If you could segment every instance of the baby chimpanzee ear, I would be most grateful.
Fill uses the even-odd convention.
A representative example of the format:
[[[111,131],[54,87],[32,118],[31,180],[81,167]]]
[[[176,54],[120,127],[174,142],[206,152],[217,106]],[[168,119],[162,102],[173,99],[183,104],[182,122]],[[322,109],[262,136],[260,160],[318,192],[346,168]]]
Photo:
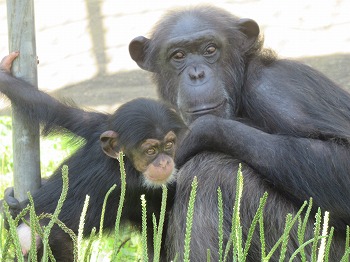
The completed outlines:
[[[118,135],[115,131],[110,130],[103,132],[100,136],[100,141],[101,147],[105,154],[110,157],[116,159],[118,159],[120,150],[118,146]]]

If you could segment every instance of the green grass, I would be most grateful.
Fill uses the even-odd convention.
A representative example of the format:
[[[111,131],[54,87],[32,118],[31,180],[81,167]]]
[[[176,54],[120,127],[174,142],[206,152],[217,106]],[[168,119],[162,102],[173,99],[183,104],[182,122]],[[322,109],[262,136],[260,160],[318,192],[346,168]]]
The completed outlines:
[[[0,117],[0,173],[0,199],[2,199],[4,189],[12,184],[12,172],[13,168],[12,153],[12,144],[11,121],[11,117]]]
[[[41,163],[41,171],[42,177],[46,177],[50,175],[53,171],[65,158],[74,152],[77,148],[77,143],[69,137],[55,136],[48,136],[50,137],[41,138],[40,145],[41,155],[40,153]],[[0,145],[0,175],[1,179],[0,190],[0,200],[3,196],[4,189],[12,185],[13,163],[12,136],[11,118],[6,116],[0,116],[0,138],[1,136]]]
[[[104,257],[108,258],[112,253],[114,246],[118,246],[119,251],[116,258],[120,261],[135,261],[139,260],[141,252],[140,239],[140,235],[131,228],[133,227],[126,227],[121,230],[119,234],[120,238],[115,245],[114,241],[114,237],[112,233],[104,235],[101,240],[101,250],[97,259],[97,254],[92,254],[92,258],[91,261],[103,261]],[[40,144],[41,148],[41,173],[43,177],[47,177],[58,167],[60,163],[77,149],[77,143],[69,137],[55,136],[48,136],[50,137],[41,138]],[[12,140],[12,132],[11,117],[1,115],[0,120],[0,198],[1,200],[5,189],[13,185],[13,163]],[[0,242],[4,242],[4,236],[0,236]],[[87,245],[87,239],[82,245]],[[0,222],[2,219],[2,214],[0,214]],[[1,249],[0,251],[0,258],[1,256]]]
[[[255,230],[260,230],[261,252],[262,261],[268,261],[274,253],[279,254],[281,261],[286,261],[285,253],[289,239],[289,234],[292,227],[297,226],[299,247],[288,261],[292,261],[295,256],[300,253],[305,260],[304,248],[308,245],[312,245],[312,261],[329,261],[329,250],[333,233],[333,228],[328,229],[328,213],[322,214],[320,208],[317,212],[313,238],[305,240],[305,228],[311,211],[312,199],[309,203],[305,202],[297,214],[287,214],[285,222],[285,227],[279,238],[271,249],[266,251],[265,240],[265,235],[263,214],[267,196],[266,192],[262,197],[258,208],[248,231],[247,239],[243,242],[242,227],[240,217],[240,205],[243,189],[243,176],[239,168],[237,176],[236,197],[232,212],[232,224],[230,238],[225,247],[222,242],[222,229],[223,217],[221,192],[218,188],[218,199],[219,221],[218,230],[219,236],[218,240],[220,261],[235,261],[242,262],[246,261],[252,235]],[[90,237],[82,241],[81,233],[77,237],[74,233],[70,234],[76,248],[75,256],[79,257],[79,261],[109,261],[111,257],[116,261],[148,261],[148,257],[144,247],[146,238],[145,231],[146,227],[153,226],[155,234],[154,241],[156,248],[160,243],[161,229],[165,213],[166,191],[163,187],[163,197],[162,210],[159,222],[153,217],[153,225],[143,225],[141,236],[130,228],[119,228],[119,219],[116,220],[116,230],[102,237],[93,230]],[[0,213],[0,261],[4,254],[12,261],[15,255],[22,261],[21,250],[18,237],[16,232],[16,228],[21,218],[30,212],[30,224],[43,240],[46,254],[45,259],[52,254],[47,242],[50,227],[55,223],[67,232],[72,232],[62,223],[57,218],[69,186],[68,175],[69,171],[66,165],[62,170],[64,184],[62,193],[56,210],[53,214],[35,215],[33,202],[18,215],[17,219],[12,219],[5,204],[5,211],[10,227],[10,231],[3,230],[3,220]],[[76,146],[72,146],[70,138],[50,137],[42,140],[42,165],[43,173],[50,173],[63,159],[76,150]],[[1,162],[1,177],[0,199],[6,187],[11,185],[12,177],[11,128],[10,117],[0,117],[0,133],[2,137],[0,147],[2,155]],[[189,261],[192,224],[193,213],[196,212],[194,204],[196,200],[197,181],[195,177],[192,184],[192,189],[188,205],[186,224],[186,230],[184,252],[184,261]],[[350,247],[350,230],[348,226],[346,236],[346,250],[341,261],[349,261]],[[41,228],[37,222],[44,217],[51,220],[47,226]],[[125,172],[121,154],[120,158],[121,180],[125,180]],[[126,186],[122,181],[120,208],[120,213],[123,206],[122,195],[125,194]],[[85,215],[83,211],[80,221],[80,233],[82,230]],[[144,200],[143,220],[147,221],[145,216],[147,205]],[[226,256],[233,248],[233,257]],[[207,250],[208,262],[211,250]],[[306,208],[306,213],[303,218],[302,213]],[[35,252],[35,248],[29,252]],[[44,158],[49,155],[49,159]],[[105,201],[108,197],[108,192]]]

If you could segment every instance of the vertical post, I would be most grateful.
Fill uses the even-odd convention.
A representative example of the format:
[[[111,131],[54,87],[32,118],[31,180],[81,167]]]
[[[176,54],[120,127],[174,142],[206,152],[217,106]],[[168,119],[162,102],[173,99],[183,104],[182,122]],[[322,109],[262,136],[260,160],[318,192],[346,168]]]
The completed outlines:
[[[40,155],[39,132],[39,124],[28,119],[23,115],[19,113],[13,103],[12,108],[13,140],[14,186],[15,197],[21,201],[27,198],[27,191],[33,192],[39,188],[41,182],[40,177]],[[15,77],[20,78],[29,83],[35,88],[37,88],[37,61],[35,35],[34,8],[34,4],[33,0],[7,0],[7,9],[9,40],[9,46],[10,52],[20,50],[20,56],[14,62],[12,68],[12,72]]]

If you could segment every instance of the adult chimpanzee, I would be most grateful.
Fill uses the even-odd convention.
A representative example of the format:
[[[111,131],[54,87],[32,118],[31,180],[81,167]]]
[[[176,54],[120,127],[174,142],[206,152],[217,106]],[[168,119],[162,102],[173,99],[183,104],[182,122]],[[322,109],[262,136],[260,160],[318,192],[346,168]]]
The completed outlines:
[[[168,228],[168,249],[171,259],[177,251],[181,257],[183,250],[185,211],[182,204],[188,202],[191,179],[196,175],[199,182],[191,242],[191,261],[205,261],[206,249],[211,248],[212,261],[218,261],[217,221],[216,192],[218,185],[222,188],[225,206],[225,242],[229,234],[231,210],[235,188],[234,175],[238,162],[244,162],[243,171],[245,179],[245,192],[241,209],[244,237],[246,235],[260,196],[265,191],[270,192],[265,212],[265,221],[267,249],[271,248],[283,230],[286,212],[295,212],[302,202],[312,197],[315,205],[331,212],[331,223],[337,229],[331,258],[337,261],[342,252],[345,225],[350,224],[350,95],[320,73],[307,66],[294,61],[278,59],[273,52],[263,48],[263,43],[258,24],[250,19],[240,19],[223,10],[208,5],[168,12],[156,25],[149,38],[139,36],[132,40],[129,47],[131,57],[141,68],[152,72],[161,98],[176,107],[190,127],[191,131],[177,153],[178,163],[182,166],[178,172],[176,195]],[[261,257],[259,239],[255,235],[249,254],[249,261],[259,261]],[[288,246],[287,256],[291,256],[298,244],[294,228]],[[310,221],[306,239],[311,237],[312,220]]]
[[[121,149],[126,155],[125,163],[127,188],[122,216],[122,221],[127,221],[141,228],[141,212],[140,195],[145,193],[149,223],[151,225],[152,214],[159,215],[162,193],[160,185],[167,184],[169,188],[168,193],[169,202],[167,208],[171,208],[172,199],[174,194],[173,178],[175,167],[173,159],[179,134],[186,130],[185,124],[175,111],[163,103],[148,99],[138,99],[130,101],[122,106],[112,115],[84,111],[78,108],[61,103],[43,92],[30,88],[28,84],[11,76],[9,71],[12,61],[19,53],[13,53],[5,57],[0,65],[0,91],[8,97],[25,114],[31,119],[37,119],[43,124],[45,134],[55,131],[69,131],[76,135],[85,139],[85,144],[62,164],[69,165],[69,188],[67,198],[58,218],[77,234],[80,215],[86,195],[90,195],[90,203],[85,222],[85,233],[89,232],[94,227],[98,228],[104,196],[113,184],[118,184],[117,188],[108,199],[106,210],[104,228],[114,228],[118,201],[120,190],[119,163],[116,159]],[[53,213],[61,192],[62,182],[60,168],[58,168],[42,187],[33,195],[36,211],[39,215],[43,212]],[[50,244],[57,261],[73,261],[72,242],[68,236],[57,227],[53,229],[50,238]],[[28,252],[30,245],[30,232],[27,225],[21,224],[18,229],[24,254]],[[149,245],[153,244],[153,226],[148,227]],[[23,208],[26,202],[20,204]],[[153,250],[150,245],[149,250]]]

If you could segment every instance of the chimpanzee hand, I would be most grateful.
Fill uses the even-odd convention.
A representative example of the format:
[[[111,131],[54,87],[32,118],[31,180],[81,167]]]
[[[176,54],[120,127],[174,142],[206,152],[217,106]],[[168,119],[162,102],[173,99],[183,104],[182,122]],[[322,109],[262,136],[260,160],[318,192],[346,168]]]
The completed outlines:
[[[3,202],[6,202],[9,207],[9,210],[12,217],[15,218],[20,212],[23,208],[23,206],[14,196],[14,189],[13,187],[9,187],[5,189],[4,194],[4,199],[0,200],[0,211],[2,214],[3,210]],[[41,181],[41,186],[45,184],[46,183],[48,179],[42,178]]]
[[[4,193],[4,200],[3,198],[0,202],[0,208],[2,212],[3,206],[3,202],[5,202],[8,204],[10,213],[13,218],[15,218],[20,212],[22,208],[19,202],[14,196],[14,191],[13,187],[10,187],[6,189]]]
[[[6,73],[10,73],[11,71],[12,64],[15,59],[19,56],[19,52],[17,51],[18,52],[13,52],[3,58],[0,63],[0,70],[6,72]]]
[[[205,115],[197,119],[190,125],[189,130],[186,135],[181,142],[179,148],[177,149],[175,161],[178,168],[185,164],[187,161],[195,155],[203,151],[219,151],[218,149],[221,147],[216,147],[216,143],[219,143],[221,130],[220,132],[219,123],[224,119],[211,115]]]

